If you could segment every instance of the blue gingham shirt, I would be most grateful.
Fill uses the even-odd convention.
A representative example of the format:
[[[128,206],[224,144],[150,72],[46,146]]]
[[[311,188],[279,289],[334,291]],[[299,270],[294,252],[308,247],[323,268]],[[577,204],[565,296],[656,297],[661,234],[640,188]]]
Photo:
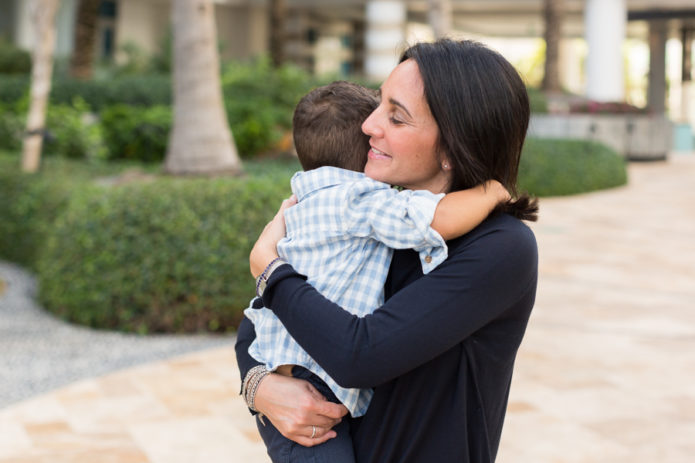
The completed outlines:
[[[291,180],[292,190],[298,200],[297,205],[285,211],[286,235],[277,246],[279,256],[289,262],[297,272],[308,277],[308,282],[327,298],[352,313],[363,317],[383,304],[385,283],[392,256],[392,249],[414,249],[419,252],[424,273],[428,273],[447,258],[447,247],[441,236],[430,227],[436,207],[443,194],[436,195],[428,191],[397,191],[386,184],[371,179],[360,173],[332,167],[323,167],[309,171],[296,173]],[[243,312],[254,324],[257,337],[249,349],[249,354],[272,370],[283,364],[304,366],[321,378],[355,417],[363,415],[366,411],[373,393],[371,389],[344,388],[338,385],[294,340],[276,316],[268,308],[254,309],[250,307]]]

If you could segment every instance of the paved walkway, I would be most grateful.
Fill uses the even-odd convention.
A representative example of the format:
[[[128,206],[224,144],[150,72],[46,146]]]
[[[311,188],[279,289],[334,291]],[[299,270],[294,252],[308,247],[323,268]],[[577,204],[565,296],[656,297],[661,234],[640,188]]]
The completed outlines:
[[[190,352],[233,343],[231,336],[195,335],[171,335],[141,336],[116,332],[99,331],[63,322],[41,308],[36,302],[36,281],[34,277],[16,265],[0,261],[0,409],[18,401],[50,391],[82,379],[100,376],[121,369],[144,363],[150,363]]]
[[[533,226],[539,243],[541,276],[537,303],[518,360],[498,463],[642,463],[687,463],[695,458],[695,273],[695,155],[673,155],[668,162],[630,164],[630,186],[576,197],[547,199],[542,202],[541,221]],[[252,421],[237,395],[239,384],[232,346],[215,348],[82,381],[0,410],[0,463],[85,463],[267,462]]]

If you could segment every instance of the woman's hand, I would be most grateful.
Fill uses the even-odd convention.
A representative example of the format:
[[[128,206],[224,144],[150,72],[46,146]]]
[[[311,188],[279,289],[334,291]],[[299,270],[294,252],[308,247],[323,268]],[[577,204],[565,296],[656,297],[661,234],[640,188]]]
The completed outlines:
[[[286,232],[284,217],[284,211],[298,202],[293,194],[291,197],[283,201],[281,206],[275,216],[265,227],[251,251],[249,258],[251,272],[254,278],[257,278],[270,263],[274,259],[278,257],[277,250],[277,243],[285,236]]]
[[[329,402],[307,381],[273,373],[266,376],[259,384],[254,401],[255,408],[266,416],[283,436],[301,445],[308,447],[320,444],[336,436],[336,432],[330,429],[340,422],[342,417],[347,414],[347,409],[343,405]]]

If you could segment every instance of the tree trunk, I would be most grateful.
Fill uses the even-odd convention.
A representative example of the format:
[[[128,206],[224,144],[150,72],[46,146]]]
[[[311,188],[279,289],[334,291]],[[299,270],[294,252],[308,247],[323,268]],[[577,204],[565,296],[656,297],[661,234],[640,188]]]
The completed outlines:
[[[279,67],[284,63],[285,59],[284,47],[285,43],[285,26],[286,6],[285,0],[270,0],[270,50],[273,66]]]
[[[79,79],[90,79],[92,76],[97,27],[98,11],[100,0],[79,0],[75,27],[74,48],[70,65],[70,74]]]
[[[564,0],[544,0],[544,16],[545,28],[544,37],[546,45],[544,76],[542,84],[542,89],[547,92],[561,92],[561,86],[559,73],[560,53],[560,42],[562,38],[562,25],[564,13]]]
[[[36,40],[34,46],[32,61],[32,73],[29,111],[27,119],[26,132],[23,143],[22,162],[22,170],[31,173],[36,172],[40,166],[41,153],[47,105],[51,87],[51,81],[56,35],[55,22],[56,12],[58,8],[58,0],[32,0],[31,10]]]
[[[428,12],[430,27],[431,25],[435,38],[437,39],[445,37],[450,33],[452,25],[452,7],[451,0],[428,0],[429,6],[429,12]]]
[[[174,60],[173,78],[174,84],[174,120],[165,161],[165,171],[175,175],[197,174],[210,175],[241,172],[242,168],[224,110],[219,72],[219,61],[214,13],[214,8],[210,0],[173,0],[172,5]]]

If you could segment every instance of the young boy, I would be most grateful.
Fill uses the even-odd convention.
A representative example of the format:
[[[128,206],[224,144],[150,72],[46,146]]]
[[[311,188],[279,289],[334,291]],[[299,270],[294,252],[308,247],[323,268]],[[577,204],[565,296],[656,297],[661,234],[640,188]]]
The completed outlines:
[[[367,178],[362,172],[367,161],[369,138],[361,132],[361,124],[378,105],[376,92],[358,85],[346,82],[335,82],[309,92],[297,105],[293,119],[293,132],[296,150],[304,171],[294,174],[291,184],[298,203],[285,212],[286,236],[278,245],[278,254],[301,274],[307,275],[309,282],[326,297],[352,313],[361,316],[371,313],[383,303],[383,288],[394,249],[414,249],[420,253],[423,273],[428,273],[448,257],[444,240],[463,235],[477,226],[499,203],[508,199],[508,192],[497,182],[446,195],[447,201],[439,203],[445,195],[422,191],[399,191],[386,184]],[[253,322],[257,337],[248,352],[269,370],[309,380],[328,400],[345,405],[354,418],[365,414],[373,390],[342,388],[296,343],[271,311],[261,307],[260,298],[256,298],[244,314]],[[347,419],[335,427],[338,436],[318,446],[307,448],[285,438],[268,422],[256,422],[273,461],[310,461],[355,462]],[[436,223],[445,223],[437,230],[431,227],[436,214],[440,216]],[[248,385],[250,373],[244,381],[245,391]],[[245,394],[251,407],[254,400]]]

